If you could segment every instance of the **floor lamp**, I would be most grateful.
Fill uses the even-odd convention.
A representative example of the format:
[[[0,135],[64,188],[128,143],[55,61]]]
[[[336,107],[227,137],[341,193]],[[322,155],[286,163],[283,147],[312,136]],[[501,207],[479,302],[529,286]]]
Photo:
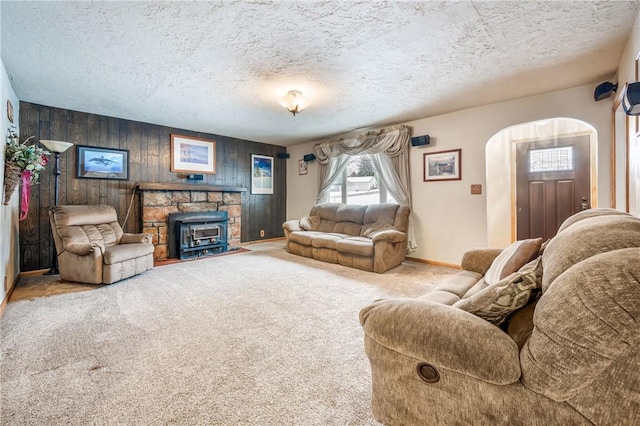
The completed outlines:
[[[55,159],[53,173],[55,178],[54,195],[54,206],[59,206],[59,177],[61,173],[59,159],[60,161],[60,154],[64,152],[72,146],[72,143],[62,141],[46,140],[40,140],[40,143],[45,146],[46,149],[53,153]],[[54,247],[52,253],[52,267],[45,275],[50,275],[59,274],[57,259],[57,253],[54,242]]]

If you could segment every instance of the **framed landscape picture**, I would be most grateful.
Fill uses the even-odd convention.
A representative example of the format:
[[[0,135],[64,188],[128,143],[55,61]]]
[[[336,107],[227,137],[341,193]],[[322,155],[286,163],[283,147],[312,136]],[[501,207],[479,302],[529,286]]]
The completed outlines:
[[[129,151],[121,149],[102,148],[82,145],[77,145],[77,178],[84,178],[106,179],[125,180],[129,180]]]
[[[193,137],[171,134],[171,157],[170,172],[192,172],[206,174],[216,174],[216,142],[212,140],[201,139]]]
[[[274,194],[274,182],[273,178],[274,172],[274,157],[252,154],[251,157],[252,170],[251,189],[251,194]]]
[[[429,153],[423,154],[424,182],[433,181],[440,181],[461,180],[461,149],[455,149],[457,150],[452,150]]]

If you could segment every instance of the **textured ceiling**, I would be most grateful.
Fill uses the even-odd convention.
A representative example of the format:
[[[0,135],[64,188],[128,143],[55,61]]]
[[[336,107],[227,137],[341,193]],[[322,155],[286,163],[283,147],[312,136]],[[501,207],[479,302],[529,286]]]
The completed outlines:
[[[356,130],[404,122],[461,109],[610,79],[614,73],[640,7],[640,1],[509,1],[297,1],[125,2],[9,2],[0,2],[2,58],[19,100],[281,145],[289,145]],[[311,106],[295,118],[278,104],[277,97],[295,88],[312,98]]]

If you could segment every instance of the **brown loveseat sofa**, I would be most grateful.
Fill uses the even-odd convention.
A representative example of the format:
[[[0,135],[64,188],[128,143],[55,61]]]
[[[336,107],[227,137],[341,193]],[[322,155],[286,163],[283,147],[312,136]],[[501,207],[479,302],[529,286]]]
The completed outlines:
[[[410,208],[396,204],[350,205],[335,203],[326,203],[313,206],[308,216],[301,219],[288,221],[283,224],[287,251],[294,254],[373,272],[382,273],[398,265],[405,259],[407,248],[407,232]]]
[[[476,251],[462,262],[468,269],[442,285],[434,294],[415,299],[389,299],[375,302],[361,311],[360,317],[365,333],[365,349],[371,364],[373,384],[372,408],[377,421],[391,425],[498,424],[503,425],[560,424],[633,425],[640,420],[640,219],[615,210],[595,209],[579,213],[566,220],[555,237],[547,243],[540,258],[528,264],[529,271],[517,279],[506,278],[519,287],[528,281],[522,277],[539,277],[541,295],[498,325],[455,306],[477,296],[497,253]]]
[[[134,234],[124,233],[117,221],[116,211],[108,205],[68,205],[55,207],[49,212],[58,259],[61,279],[65,280],[96,284],[109,284],[152,269],[154,247],[149,234]]]

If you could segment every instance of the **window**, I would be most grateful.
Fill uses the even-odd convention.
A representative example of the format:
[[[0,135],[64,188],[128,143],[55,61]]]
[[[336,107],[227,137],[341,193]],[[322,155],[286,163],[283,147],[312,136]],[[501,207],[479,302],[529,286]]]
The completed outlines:
[[[361,155],[357,156],[352,156],[346,168],[341,177],[330,189],[329,202],[351,204],[361,204],[396,203],[396,201],[389,195],[385,186],[379,178],[379,174],[376,169],[369,155]],[[346,185],[342,184],[346,181]]]
[[[573,146],[567,146],[563,147],[529,150],[529,173],[543,172],[562,171],[573,170]]]

